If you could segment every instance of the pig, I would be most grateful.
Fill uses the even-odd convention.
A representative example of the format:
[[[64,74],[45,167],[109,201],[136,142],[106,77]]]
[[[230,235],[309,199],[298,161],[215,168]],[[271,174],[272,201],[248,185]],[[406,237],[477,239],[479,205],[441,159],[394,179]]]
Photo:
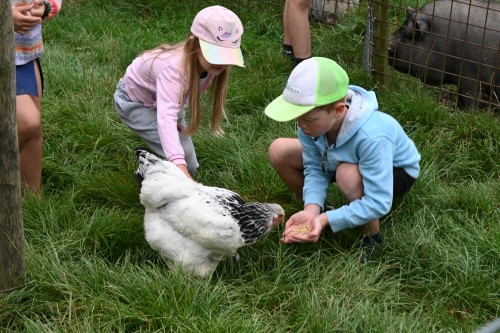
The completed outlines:
[[[310,19],[313,21],[319,22],[327,24],[338,24],[340,16],[357,7],[360,0],[312,0],[310,8]]]
[[[457,105],[461,108],[477,107],[482,108],[491,105],[495,108],[499,107],[500,87],[500,3],[492,1],[460,0],[455,1],[445,0],[439,0],[424,5],[418,11],[408,7],[406,19],[400,28],[389,39],[389,48],[388,57],[389,65],[401,72],[410,74],[418,78],[424,83],[435,86],[446,84],[456,85],[458,94]]]

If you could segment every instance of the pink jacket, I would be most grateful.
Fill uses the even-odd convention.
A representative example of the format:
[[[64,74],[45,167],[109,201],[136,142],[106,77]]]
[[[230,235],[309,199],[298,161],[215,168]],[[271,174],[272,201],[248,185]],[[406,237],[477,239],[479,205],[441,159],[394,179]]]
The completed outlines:
[[[162,55],[147,53],[143,54],[136,58],[127,69],[124,77],[124,81],[127,93],[132,101],[143,103],[147,108],[157,109],[157,115],[158,129],[161,142],[166,158],[174,164],[186,164],[183,148],[180,143],[177,125],[182,121],[181,112],[189,106],[187,98],[184,105],[180,107],[181,95],[181,90],[187,90],[188,82],[187,75],[183,74],[182,66],[183,62],[183,49],[179,48],[167,53],[160,54]],[[204,93],[212,82],[213,76],[209,75],[200,81],[200,93]]]

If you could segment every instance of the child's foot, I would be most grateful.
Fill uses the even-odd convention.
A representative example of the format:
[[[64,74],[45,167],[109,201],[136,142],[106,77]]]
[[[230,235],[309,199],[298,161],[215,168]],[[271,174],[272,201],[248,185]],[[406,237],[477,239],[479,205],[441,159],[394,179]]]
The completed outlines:
[[[362,249],[361,259],[360,259],[362,263],[366,263],[375,262],[378,258],[380,254],[381,249],[383,242],[383,240],[381,232],[376,233],[378,234],[367,236],[361,237],[360,243],[361,251]]]
[[[288,59],[293,60],[294,58],[293,47],[291,45],[283,44],[283,48],[282,51],[283,53]]]

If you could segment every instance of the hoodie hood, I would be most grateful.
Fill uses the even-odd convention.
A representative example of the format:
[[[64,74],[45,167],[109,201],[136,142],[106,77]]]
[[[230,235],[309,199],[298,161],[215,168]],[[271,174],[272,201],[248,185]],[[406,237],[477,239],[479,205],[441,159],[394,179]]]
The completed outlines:
[[[375,93],[373,91],[369,91],[357,86],[349,85],[346,100],[346,104],[350,107],[345,117],[336,140],[336,146],[339,147],[350,139],[365,123],[370,117],[374,111],[378,110],[378,104]]]

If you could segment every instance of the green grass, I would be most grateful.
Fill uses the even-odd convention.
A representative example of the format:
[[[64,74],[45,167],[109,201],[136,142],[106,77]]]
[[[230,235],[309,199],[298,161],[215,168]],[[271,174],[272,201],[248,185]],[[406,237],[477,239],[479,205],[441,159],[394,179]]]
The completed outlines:
[[[422,174],[410,193],[397,203],[393,211],[381,221],[386,240],[380,261],[372,265],[360,265],[354,230],[333,234],[327,229],[317,244],[285,245],[279,242],[282,226],[255,245],[241,249],[239,262],[232,258],[222,262],[211,279],[197,279],[167,268],[167,264],[145,242],[142,222],[143,212],[133,175],[136,165],[133,149],[143,143],[121,123],[115,113],[112,96],[117,82],[137,53],[165,42],[184,40],[195,12],[214,2],[153,0],[66,0],[58,17],[44,26],[46,52],[42,59],[47,87],[43,105],[44,161],[42,198],[25,194],[23,205],[26,246],[26,287],[0,296],[0,332],[360,332],[471,332],[500,315],[500,186],[500,127],[498,115],[481,111],[461,111],[439,104],[436,92],[418,83],[391,78],[390,89],[375,85],[361,66],[365,14],[358,14],[336,26],[313,25],[313,54],[333,58],[347,69],[352,83],[376,90],[382,110],[394,116],[411,135],[422,155]],[[274,138],[296,135],[294,123],[275,123],[263,115],[263,108],[281,92],[292,67],[280,54],[282,41],[281,15],[282,3],[262,0],[253,2],[222,1],[225,6],[237,8],[245,26],[243,45],[246,68],[233,68],[228,101],[228,122],[224,123],[225,137],[221,139],[210,135],[207,120],[193,139],[201,166],[197,179],[204,184],[230,188],[250,200],[281,203],[289,216],[301,207],[267,163],[267,148]],[[340,194],[333,188],[330,197],[336,206],[342,204]]]

